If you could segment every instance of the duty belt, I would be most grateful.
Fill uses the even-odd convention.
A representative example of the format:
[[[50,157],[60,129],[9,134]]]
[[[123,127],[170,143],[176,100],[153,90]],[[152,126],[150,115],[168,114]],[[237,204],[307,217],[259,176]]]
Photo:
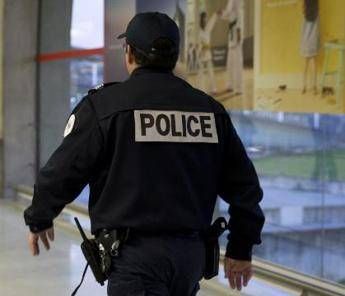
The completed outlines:
[[[130,236],[154,237],[163,236],[170,236],[175,237],[173,236],[180,237],[191,238],[202,237],[202,232],[193,230],[169,230],[155,231],[151,231],[139,230],[131,229],[130,232]]]

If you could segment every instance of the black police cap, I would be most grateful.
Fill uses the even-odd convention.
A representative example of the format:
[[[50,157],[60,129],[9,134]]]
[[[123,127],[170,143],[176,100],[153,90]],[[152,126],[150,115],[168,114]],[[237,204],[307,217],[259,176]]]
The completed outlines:
[[[169,55],[178,54],[179,50],[180,38],[179,29],[177,25],[168,15],[157,12],[148,12],[144,13],[140,13],[134,16],[127,26],[126,32],[118,36],[117,39],[125,38],[128,44],[146,53]],[[160,39],[167,39],[171,41],[172,46],[168,53],[166,51],[162,52],[158,49],[154,47],[154,42]]]

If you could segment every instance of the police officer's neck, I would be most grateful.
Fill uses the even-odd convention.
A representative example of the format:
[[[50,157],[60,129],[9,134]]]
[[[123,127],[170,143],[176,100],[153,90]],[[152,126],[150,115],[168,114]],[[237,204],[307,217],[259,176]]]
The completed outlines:
[[[127,63],[127,70],[130,76],[137,68],[138,68],[141,66],[135,63],[131,64]]]

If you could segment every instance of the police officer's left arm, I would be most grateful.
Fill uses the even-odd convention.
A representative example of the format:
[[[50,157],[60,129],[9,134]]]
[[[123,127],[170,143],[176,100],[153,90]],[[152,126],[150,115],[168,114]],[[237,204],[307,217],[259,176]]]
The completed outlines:
[[[262,199],[263,195],[255,169],[245,150],[241,141],[237,134],[235,129],[232,124],[230,117],[226,115],[223,119],[222,129],[224,133],[224,157],[221,183],[219,190],[219,194],[223,199],[229,203],[229,212],[230,216],[229,227],[230,233],[228,237],[229,241],[226,250],[226,256],[234,259],[251,261],[253,244],[261,244],[261,233],[265,218],[259,203]]]
[[[53,154],[44,167],[40,171],[34,189],[34,193],[32,205],[25,210],[24,214],[25,222],[29,226],[32,233],[39,233],[52,227],[54,218],[61,212],[65,205],[73,201],[79,195],[81,191],[89,182],[99,158],[103,145],[103,139],[101,131],[93,106],[88,97],[85,97],[73,112],[66,127],[63,142]]]

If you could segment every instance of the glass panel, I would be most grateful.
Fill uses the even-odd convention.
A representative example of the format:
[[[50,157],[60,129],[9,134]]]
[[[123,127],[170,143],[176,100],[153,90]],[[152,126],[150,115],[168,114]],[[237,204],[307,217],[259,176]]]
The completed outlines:
[[[231,116],[238,132],[257,170],[264,192],[264,198],[261,204],[266,216],[266,222],[263,232],[261,245],[254,248],[254,255],[303,272],[339,282],[344,281],[345,277],[344,235],[345,229],[345,116],[338,115],[256,112],[231,112]],[[227,210],[227,204],[220,202],[219,207],[220,213],[225,214]],[[221,243],[225,244],[224,237]]]
[[[345,116],[333,116],[324,114],[320,116],[318,127],[319,132],[322,133],[323,140],[323,153],[321,157],[322,161],[319,165],[323,168],[319,173],[322,186],[323,202],[322,210],[314,209],[310,209],[314,222],[323,227],[323,240],[319,244],[322,251],[322,261],[321,276],[328,278],[333,279],[345,284],[345,190]],[[315,238],[310,239],[315,241]]]
[[[104,46],[104,0],[82,0],[64,1],[46,0],[41,2],[41,17],[40,36],[41,40],[40,45],[40,50],[43,54],[63,51],[75,48],[80,49],[100,48]]]
[[[90,49],[91,48],[100,48],[104,47],[104,0],[74,0],[73,3],[72,17],[71,38],[71,46],[74,48]]]
[[[103,81],[103,56],[99,56],[92,56],[82,59],[77,59],[71,60],[70,64],[71,82],[71,99],[70,101],[72,110],[76,106],[84,95],[93,87],[102,83]]]

